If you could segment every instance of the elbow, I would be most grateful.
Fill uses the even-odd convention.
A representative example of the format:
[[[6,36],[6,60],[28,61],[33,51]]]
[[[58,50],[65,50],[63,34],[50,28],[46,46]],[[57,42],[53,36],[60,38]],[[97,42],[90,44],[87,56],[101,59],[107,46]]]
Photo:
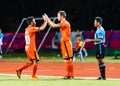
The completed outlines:
[[[39,32],[40,31],[44,30],[44,28],[39,28]]]
[[[52,28],[56,28],[56,26],[52,26]]]
[[[52,28],[56,28],[56,25],[51,23],[49,23],[49,26]]]

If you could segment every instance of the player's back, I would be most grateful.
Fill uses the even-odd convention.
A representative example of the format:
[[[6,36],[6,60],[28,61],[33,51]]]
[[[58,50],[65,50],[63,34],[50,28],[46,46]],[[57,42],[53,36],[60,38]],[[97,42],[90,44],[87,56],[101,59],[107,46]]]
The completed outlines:
[[[26,44],[25,49],[36,50],[35,41],[36,32],[39,30],[35,29],[35,27],[28,26],[25,30],[25,38]]]

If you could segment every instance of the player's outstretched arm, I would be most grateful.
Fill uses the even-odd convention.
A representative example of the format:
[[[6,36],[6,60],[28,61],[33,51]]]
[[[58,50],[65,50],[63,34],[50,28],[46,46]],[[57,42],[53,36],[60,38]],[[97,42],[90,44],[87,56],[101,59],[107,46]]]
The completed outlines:
[[[47,25],[47,19],[43,16],[42,15],[44,22],[39,28],[39,31],[44,30]]]
[[[56,24],[50,20],[50,18],[46,15],[48,14],[44,14],[45,18],[47,19],[48,25],[52,27],[53,28],[60,28],[60,24]]]
[[[100,37],[99,39],[86,39],[85,42],[101,42],[101,41]]]

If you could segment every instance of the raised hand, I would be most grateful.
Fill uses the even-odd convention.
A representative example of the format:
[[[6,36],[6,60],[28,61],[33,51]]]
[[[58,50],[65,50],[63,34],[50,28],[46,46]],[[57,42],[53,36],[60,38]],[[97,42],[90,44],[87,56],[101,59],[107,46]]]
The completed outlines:
[[[45,19],[49,19],[48,15],[46,14],[43,15],[47,18]]]
[[[43,20],[46,22],[47,22],[47,18],[43,15],[42,16]]]

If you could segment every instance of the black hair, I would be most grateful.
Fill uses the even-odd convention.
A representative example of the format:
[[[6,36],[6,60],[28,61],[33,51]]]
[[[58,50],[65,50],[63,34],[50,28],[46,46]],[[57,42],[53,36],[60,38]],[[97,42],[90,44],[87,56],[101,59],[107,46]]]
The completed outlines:
[[[30,25],[34,18],[33,16],[29,16],[27,19],[28,26],[29,25]]]
[[[95,16],[95,20],[101,24],[102,24],[103,19],[101,17],[97,16],[96,18]]]
[[[77,36],[76,34],[76,38],[81,36],[81,34],[78,34]]]

